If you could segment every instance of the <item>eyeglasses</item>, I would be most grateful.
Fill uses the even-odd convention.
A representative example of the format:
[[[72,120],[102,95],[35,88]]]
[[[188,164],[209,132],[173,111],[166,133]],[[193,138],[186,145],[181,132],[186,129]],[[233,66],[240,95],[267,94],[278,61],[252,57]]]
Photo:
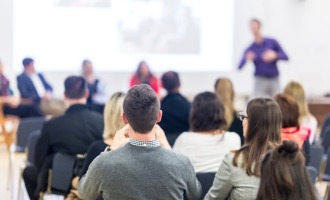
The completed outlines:
[[[244,112],[239,112],[239,117],[242,122],[245,118],[249,118],[248,117]]]

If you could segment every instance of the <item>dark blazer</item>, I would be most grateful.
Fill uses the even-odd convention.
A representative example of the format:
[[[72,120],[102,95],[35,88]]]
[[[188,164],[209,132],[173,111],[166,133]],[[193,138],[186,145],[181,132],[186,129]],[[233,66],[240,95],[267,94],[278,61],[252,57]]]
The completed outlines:
[[[21,96],[24,99],[30,99],[34,102],[40,102],[41,97],[39,95],[32,81],[29,76],[25,73],[24,72],[18,76],[17,79],[18,88]],[[44,76],[40,73],[38,73],[38,75],[46,91],[51,91],[53,90],[51,85],[45,80]]]
[[[161,109],[163,113],[161,122],[159,122],[160,127],[163,129],[171,146],[174,144],[175,140],[181,133],[189,130],[189,116],[191,104],[187,99],[180,94],[178,93],[174,93],[176,94],[169,94],[162,99],[161,104]]]
[[[237,113],[235,111],[233,114],[233,120],[231,124],[228,129],[228,131],[237,133],[239,136],[241,140],[241,145],[243,146],[244,144],[245,138],[244,138],[242,122],[239,118]]]

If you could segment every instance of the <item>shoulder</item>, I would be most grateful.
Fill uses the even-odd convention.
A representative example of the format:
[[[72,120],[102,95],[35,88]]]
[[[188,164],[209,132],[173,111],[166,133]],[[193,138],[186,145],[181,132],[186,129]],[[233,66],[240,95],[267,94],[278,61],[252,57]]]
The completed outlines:
[[[100,141],[95,141],[89,146],[88,151],[89,152],[97,152],[95,153],[103,152],[107,146],[104,142],[103,140],[98,140]]]
[[[225,138],[231,141],[234,140],[236,140],[240,142],[240,138],[238,134],[239,133],[227,131],[225,133]]]
[[[16,79],[21,80],[27,77],[28,76],[24,73],[22,73],[16,77],[18,78]]]

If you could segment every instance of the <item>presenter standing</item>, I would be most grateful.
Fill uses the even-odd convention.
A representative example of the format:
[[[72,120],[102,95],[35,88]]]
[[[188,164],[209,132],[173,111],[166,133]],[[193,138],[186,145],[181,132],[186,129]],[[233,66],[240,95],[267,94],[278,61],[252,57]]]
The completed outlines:
[[[242,59],[239,65],[238,69],[242,69],[247,61],[253,61],[255,68],[255,72],[254,74],[255,78],[254,97],[271,97],[280,91],[279,72],[277,65],[277,60],[288,60],[288,57],[281,47],[279,43],[275,39],[263,37],[261,33],[261,22],[257,19],[251,19],[250,25],[251,31],[254,37],[254,41],[245,51]]]

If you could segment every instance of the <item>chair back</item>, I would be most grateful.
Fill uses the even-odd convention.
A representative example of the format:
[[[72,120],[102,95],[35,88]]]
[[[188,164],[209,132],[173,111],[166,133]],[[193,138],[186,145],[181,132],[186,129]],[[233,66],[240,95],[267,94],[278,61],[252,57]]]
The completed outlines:
[[[318,174],[320,171],[321,164],[322,162],[322,158],[324,153],[324,149],[323,146],[316,144],[310,146],[310,158],[309,165],[313,167],[317,170]]]
[[[50,187],[53,193],[58,194],[62,194],[66,195],[69,191],[74,173],[73,174],[76,158],[74,155],[70,155],[63,153],[56,153],[53,159],[51,176]]]
[[[315,167],[311,166],[307,166],[307,168],[306,166],[307,170],[309,173],[312,183],[313,184],[315,184],[317,178],[318,172]]]
[[[35,117],[31,118],[26,118],[21,120],[19,124],[17,132],[16,151],[19,152],[24,152],[26,147],[29,135],[30,134],[34,131],[39,130],[41,130],[46,120],[44,117]]]
[[[327,127],[330,127],[330,115],[326,116],[325,120],[323,122],[321,129],[320,137],[323,138],[323,136],[325,132],[325,129],[326,131]]]
[[[215,177],[215,173],[211,172],[209,173],[197,173],[196,176],[199,181],[201,184],[202,190],[202,194],[200,198],[201,200],[204,199],[205,196],[211,187],[213,183]]]
[[[29,134],[27,145],[27,158],[28,164],[33,164],[35,155],[35,148],[38,140],[40,136],[41,132],[40,130],[36,130],[38,131],[33,131],[33,132]]]
[[[321,143],[324,148],[325,152],[327,152],[329,148],[330,144],[330,126],[329,126],[325,128],[323,135],[321,139],[321,142],[323,143]]]

